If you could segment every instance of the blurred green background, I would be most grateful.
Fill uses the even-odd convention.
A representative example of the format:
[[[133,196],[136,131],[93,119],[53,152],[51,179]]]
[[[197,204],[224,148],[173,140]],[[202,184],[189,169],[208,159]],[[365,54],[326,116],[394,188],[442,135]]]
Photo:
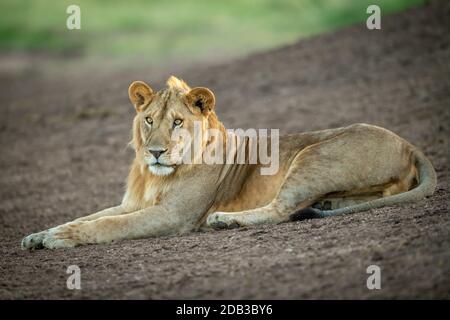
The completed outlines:
[[[112,58],[145,56],[147,60],[155,62],[177,59],[192,61],[203,59],[207,57],[233,57],[294,42],[300,38],[332,30],[367,19],[366,7],[372,3],[381,6],[382,15],[402,10],[425,2],[425,0],[228,0],[173,0],[169,1],[143,0],[135,1],[103,0],[0,0],[0,52],[48,52],[64,55],[108,57]],[[81,9],[81,30],[67,30],[66,25],[66,7],[71,4],[79,5]]]

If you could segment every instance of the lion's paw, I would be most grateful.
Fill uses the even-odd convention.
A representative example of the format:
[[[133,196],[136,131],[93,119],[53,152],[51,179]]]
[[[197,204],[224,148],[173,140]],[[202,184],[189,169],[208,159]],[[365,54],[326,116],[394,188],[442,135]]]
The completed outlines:
[[[41,249],[45,246],[43,246],[43,241],[45,237],[48,232],[48,229],[44,231],[38,233],[34,233],[27,236],[22,240],[21,245],[22,250],[23,250],[30,249],[28,250],[37,249]]]
[[[50,229],[49,229],[42,242],[43,247],[50,249],[71,248],[83,243],[83,237],[82,233],[80,229],[82,222],[74,222],[66,224]]]
[[[207,221],[207,225],[215,229],[228,229],[239,228],[240,224],[235,220],[232,214],[224,212],[216,212],[208,216]]]

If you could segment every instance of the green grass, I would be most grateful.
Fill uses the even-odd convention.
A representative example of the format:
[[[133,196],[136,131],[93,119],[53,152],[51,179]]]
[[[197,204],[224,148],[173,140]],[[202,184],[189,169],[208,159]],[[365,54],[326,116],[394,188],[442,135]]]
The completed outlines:
[[[168,1],[70,0],[1,0],[0,5],[0,50],[57,52],[65,54],[72,53],[79,53],[90,56],[128,57],[142,55],[153,61],[181,58],[193,60],[210,55],[241,55],[252,51],[266,49],[292,42],[300,38],[328,31],[367,19],[366,9],[369,4],[377,4],[381,7],[382,17],[391,12],[399,11],[412,6],[424,3],[424,0],[285,0],[281,1],[269,0],[172,0]],[[71,4],[78,4],[81,9],[81,30],[66,30],[66,7]]]

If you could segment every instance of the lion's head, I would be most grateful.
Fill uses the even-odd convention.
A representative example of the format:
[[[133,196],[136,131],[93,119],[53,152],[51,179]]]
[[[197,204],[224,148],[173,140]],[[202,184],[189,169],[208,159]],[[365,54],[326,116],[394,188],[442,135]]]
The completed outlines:
[[[179,166],[172,156],[173,151],[181,141],[172,139],[174,130],[182,128],[188,131],[190,135],[194,138],[194,123],[200,124],[203,131],[210,128],[219,128],[223,127],[218,121],[214,110],[215,104],[215,98],[211,90],[203,87],[191,88],[183,81],[171,76],[167,82],[168,88],[155,92],[145,83],[141,81],[134,81],[129,88],[129,97],[137,112],[133,124],[133,138],[132,143],[137,159],[143,166],[147,166],[151,173],[157,176],[167,176],[175,172]],[[207,143],[203,140],[202,147]]]

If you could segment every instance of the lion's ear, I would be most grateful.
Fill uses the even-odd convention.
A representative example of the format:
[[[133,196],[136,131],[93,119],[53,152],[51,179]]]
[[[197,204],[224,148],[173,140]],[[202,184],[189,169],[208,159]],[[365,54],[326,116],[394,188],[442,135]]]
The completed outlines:
[[[186,94],[187,102],[193,109],[198,108],[204,115],[208,115],[214,108],[215,104],[215,97],[212,91],[207,88],[201,87],[197,87],[192,89]]]
[[[141,81],[134,81],[130,86],[128,90],[129,97],[137,112],[143,111],[143,110],[151,101],[153,97],[153,91],[145,82]]]

